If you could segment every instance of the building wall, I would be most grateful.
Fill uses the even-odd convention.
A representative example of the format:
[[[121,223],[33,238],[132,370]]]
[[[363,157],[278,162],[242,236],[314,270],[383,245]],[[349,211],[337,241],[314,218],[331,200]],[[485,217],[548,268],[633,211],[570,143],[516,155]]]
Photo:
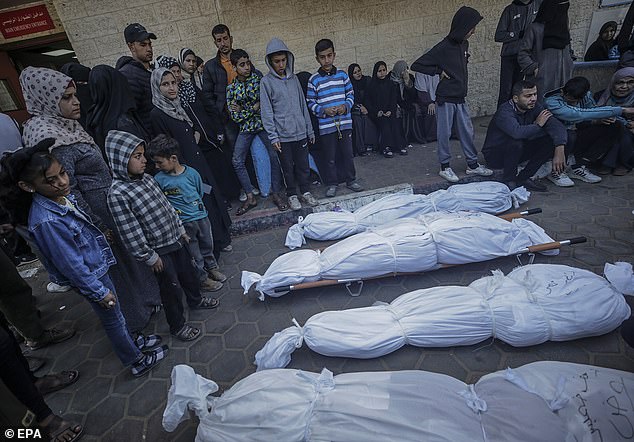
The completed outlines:
[[[113,65],[118,57],[127,53],[122,34],[126,24],[138,21],[156,34],[155,57],[166,52],[175,57],[181,48],[190,47],[206,61],[216,53],[210,29],[221,21],[229,26],[234,37],[234,48],[245,48],[259,69],[265,69],[263,56],[266,43],[274,36],[284,39],[296,58],[296,70],[314,71],[317,66],[314,56],[314,43],[325,36],[334,40],[337,54],[336,65],[344,70],[352,62],[359,63],[366,74],[370,73],[374,62],[383,59],[391,66],[396,60],[405,59],[409,64],[448,33],[453,13],[466,2],[462,0],[409,0],[384,2],[373,0],[102,0],[53,0],[71,42],[81,62],[90,66],[102,63]],[[472,0],[468,4],[480,11],[484,18],[471,40],[470,89],[468,100],[474,115],[490,114],[494,111],[497,98],[500,45],[492,40],[501,11],[510,0]],[[597,9],[599,0],[576,0],[571,5],[570,24],[574,51],[582,55],[593,11]]]

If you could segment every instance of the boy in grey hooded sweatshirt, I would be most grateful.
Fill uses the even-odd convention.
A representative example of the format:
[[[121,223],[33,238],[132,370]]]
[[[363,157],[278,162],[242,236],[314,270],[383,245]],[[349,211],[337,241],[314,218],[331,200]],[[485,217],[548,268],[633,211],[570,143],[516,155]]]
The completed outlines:
[[[308,155],[308,143],[314,143],[315,137],[305,99],[300,83],[293,71],[294,63],[294,57],[283,41],[274,37],[267,45],[265,61],[269,69],[269,73],[262,78],[260,84],[260,101],[262,122],[274,149],[278,152],[286,184],[291,209],[296,210],[301,209],[301,204],[297,195],[297,187],[299,186],[302,201],[311,206],[316,206],[318,202],[310,192],[310,173]]]

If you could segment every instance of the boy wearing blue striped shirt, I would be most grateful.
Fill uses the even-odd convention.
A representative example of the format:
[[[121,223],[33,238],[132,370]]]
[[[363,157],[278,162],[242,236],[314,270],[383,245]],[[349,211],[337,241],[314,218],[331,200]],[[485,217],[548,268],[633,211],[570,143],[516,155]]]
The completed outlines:
[[[310,111],[314,113],[318,119],[319,125],[320,141],[325,158],[326,169],[320,171],[324,182],[327,187],[326,197],[334,197],[339,181],[345,181],[348,188],[356,192],[362,191],[363,187],[356,182],[356,173],[353,160],[352,139],[352,126],[351,109],[354,103],[354,95],[352,86],[346,72],[337,69],[333,64],[336,56],[333,42],[327,38],[318,41],[315,47],[316,58],[320,66],[319,70],[311,76],[308,83],[307,100]]]

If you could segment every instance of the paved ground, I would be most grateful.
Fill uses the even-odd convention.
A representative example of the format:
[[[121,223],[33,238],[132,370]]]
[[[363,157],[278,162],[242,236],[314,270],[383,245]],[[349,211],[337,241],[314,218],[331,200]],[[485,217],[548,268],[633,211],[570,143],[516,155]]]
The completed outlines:
[[[263,273],[274,258],[287,251],[283,246],[286,228],[276,229],[235,238],[233,252],[222,256],[220,266],[231,278],[220,293],[221,305],[215,312],[189,312],[189,319],[204,329],[204,336],[196,342],[185,344],[170,338],[163,315],[154,318],[147,331],[164,334],[171,349],[170,357],[144,379],[135,379],[120,365],[87,303],[73,292],[52,295],[45,292],[46,274],[41,268],[37,275],[26,280],[33,286],[46,322],[77,327],[78,335],[69,341],[33,353],[48,358],[48,363],[38,374],[65,369],[79,369],[82,377],[76,384],[46,398],[54,411],[85,425],[85,441],[192,441],[196,430],[195,423],[183,423],[173,435],[162,431],[161,422],[172,366],[181,363],[189,364],[200,374],[217,382],[225,390],[254,371],[254,355],[272,334],[290,325],[293,317],[302,324],[312,315],[325,310],[367,306],[379,300],[388,302],[408,291],[440,285],[467,284],[497,268],[507,272],[518,264],[514,257],[440,270],[426,274],[367,282],[361,296],[352,299],[342,287],[307,290],[260,302],[254,293],[244,297],[239,283],[241,269]],[[604,336],[563,343],[550,343],[519,349],[496,341],[468,347],[433,349],[407,347],[379,359],[357,360],[324,357],[303,348],[294,353],[290,367],[316,371],[325,366],[335,373],[380,370],[419,369],[448,374],[466,382],[473,382],[486,373],[539,360],[557,360],[599,365],[630,371],[634,370],[634,350],[627,347],[617,331]],[[542,207],[544,212],[531,218],[557,240],[585,234],[590,239],[587,243],[563,249],[558,257],[538,256],[537,261],[572,265],[601,273],[604,263],[619,260],[633,261],[634,255],[634,177],[633,173],[624,177],[607,177],[600,185],[581,184],[569,189],[549,188],[550,192],[533,195],[526,207]],[[377,187],[406,182],[416,184],[437,185],[433,148],[416,146],[409,157],[386,160],[378,157],[362,158],[358,163],[359,174],[367,186]],[[484,128],[476,121],[480,146]],[[462,172],[463,160],[456,160],[456,169]]]

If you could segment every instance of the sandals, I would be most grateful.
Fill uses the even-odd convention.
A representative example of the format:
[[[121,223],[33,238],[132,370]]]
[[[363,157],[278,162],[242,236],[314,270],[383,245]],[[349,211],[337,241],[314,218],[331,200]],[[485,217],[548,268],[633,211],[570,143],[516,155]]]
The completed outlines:
[[[79,440],[83,432],[83,426],[65,421],[60,417],[54,414],[51,421],[47,426],[42,426],[45,434],[51,442],[74,442]]]
[[[257,201],[254,200],[250,202],[249,200],[245,201],[236,211],[236,216],[240,216],[246,213],[257,206]]]
[[[191,308],[196,309],[211,309],[216,308],[219,304],[219,300],[215,298],[209,297],[202,297],[201,301],[200,302],[197,306]]]
[[[43,396],[62,389],[76,382],[79,378],[79,372],[75,370],[63,371],[59,373],[47,375],[37,379],[35,382],[36,387]]]
[[[149,350],[154,348],[161,344],[162,340],[161,336],[154,334],[152,334],[145,336],[143,334],[139,334],[134,340],[135,344],[140,351]]]
[[[192,341],[196,339],[200,336],[201,330],[186,324],[185,324],[178,332],[173,335],[177,338],[182,341]]]
[[[288,205],[285,198],[281,197],[280,196],[280,195],[274,193],[272,196],[273,203],[276,205],[279,211],[284,211],[288,210]]]

